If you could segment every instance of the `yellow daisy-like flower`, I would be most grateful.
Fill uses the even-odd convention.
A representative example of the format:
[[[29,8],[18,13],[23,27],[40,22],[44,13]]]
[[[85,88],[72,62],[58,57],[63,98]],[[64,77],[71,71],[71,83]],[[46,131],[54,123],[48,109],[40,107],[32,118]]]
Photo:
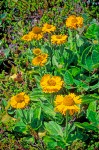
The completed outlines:
[[[72,15],[68,17],[66,21],[66,27],[73,29],[76,29],[77,27],[77,20],[75,15]]]
[[[57,76],[52,76],[48,74],[47,74],[43,76],[40,82],[40,84],[42,88],[43,92],[48,93],[58,92],[62,87],[63,83],[63,79],[62,81],[61,77]]]
[[[55,44],[59,45],[65,43],[67,38],[67,35],[52,35],[51,37],[51,41],[54,45]]]
[[[44,37],[43,36],[42,28],[35,26],[37,27],[34,27],[30,33],[33,39],[38,40],[39,40]]]
[[[45,66],[43,65],[47,62],[48,54],[44,53],[41,54],[34,58],[33,59],[32,61],[33,65],[38,66]]]
[[[36,48],[34,50],[33,48],[33,53],[36,55],[40,55],[42,51],[40,50],[42,49]]]
[[[83,25],[83,18],[81,17],[76,17],[77,21],[77,26],[81,28]]]
[[[24,35],[21,39],[25,41],[31,41],[32,39],[30,35],[29,34],[25,34],[27,35]]]
[[[66,21],[66,27],[73,29],[77,29],[77,27],[82,27],[83,23],[83,18],[81,17],[77,17],[74,15],[72,15],[68,17]]]
[[[45,23],[42,28],[42,31],[45,33],[50,33],[55,31],[56,29],[57,28],[53,25],[51,25],[47,23]]]
[[[64,95],[57,95],[55,101],[55,111],[59,112],[64,115],[66,114],[66,111],[69,111],[69,114],[72,115],[76,112],[78,112],[80,108],[76,105],[79,104],[81,104],[81,100],[79,96],[77,96],[73,93],[63,96]]]
[[[28,104],[30,100],[29,96],[27,95],[23,92],[20,93],[14,96],[10,99],[10,103],[13,108],[20,109],[25,108]]]

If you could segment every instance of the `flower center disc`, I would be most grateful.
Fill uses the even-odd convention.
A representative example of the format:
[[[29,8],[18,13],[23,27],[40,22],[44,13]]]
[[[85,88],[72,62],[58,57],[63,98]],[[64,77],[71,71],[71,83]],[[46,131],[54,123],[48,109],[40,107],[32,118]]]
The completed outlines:
[[[47,25],[47,28],[50,29],[51,27],[51,25]]]
[[[70,106],[74,105],[74,101],[72,97],[69,96],[65,96],[63,102],[64,105]]]
[[[55,86],[56,84],[56,83],[53,79],[49,79],[47,83],[48,83],[49,86]]]
[[[35,27],[31,30],[36,34],[40,34],[42,31],[42,29],[38,27]]]
[[[55,36],[58,38],[56,39],[61,39],[61,36],[59,35]]]
[[[22,103],[20,102],[24,101],[24,99],[23,95],[17,95],[16,97],[16,101]]]

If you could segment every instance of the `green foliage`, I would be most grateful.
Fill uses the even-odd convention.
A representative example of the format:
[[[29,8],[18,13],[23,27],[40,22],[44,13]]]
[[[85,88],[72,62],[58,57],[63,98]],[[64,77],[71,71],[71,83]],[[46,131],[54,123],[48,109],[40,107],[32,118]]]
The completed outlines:
[[[1,133],[5,133],[0,135],[1,140],[0,145],[1,145],[0,150],[6,149],[11,150],[17,149],[38,150],[62,150],[66,149],[71,150],[87,149],[89,150],[98,149],[99,145],[98,140],[99,117],[98,113],[99,109],[98,103],[99,99],[98,92],[99,94],[99,78],[98,74],[99,66],[99,22],[97,21],[98,15],[96,12],[96,19],[92,18],[92,16],[97,8],[93,7],[89,8],[84,7],[84,3],[80,1],[69,1],[56,0],[49,1],[43,0],[39,1],[33,0],[12,0],[14,1],[6,0],[7,1],[2,0],[1,5],[2,11],[0,17],[0,24],[2,31],[2,39],[0,43],[2,47],[0,54],[0,97],[1,101],[0,114],[0,120]],[[42,40],[38,41],[25,42],[21,40],[21,37],[29,32],[33,26],[41,26],[46,22],[57,26],[54,34],[64,34],[68,35],[67,41],[61,45],[51,44],[50,35],[45,34],[44,38]],[[70,92],[80,96],[81,100],[81,104],[79,113],[71,116],[67,113],[64,116],[55,110],[55,99],[57,95],[68,95]],[[56,76],[60,76],[64,82],[62,89],[55,93],[44,93],[40,84],[41,79],[44,74],[50,74]],[[22,109],[15,109],[11,107],[10,100],[12,96],[14,96],[20,92],[24,92],[30,96],[30,102],[26,108]],[[65,21],[68,16],[76,13],[78,17],[80,14],[84,19],[84,23],[83,27],[76,30],[68,29],[65,25]],[[48,54],[48,58],[47,63],[43,66],[36,66],[32,64],[32,59],[36,57],[33,53],[33,48],[40,48],[42,52]],[[34,22],[35,18],[37,22]]]

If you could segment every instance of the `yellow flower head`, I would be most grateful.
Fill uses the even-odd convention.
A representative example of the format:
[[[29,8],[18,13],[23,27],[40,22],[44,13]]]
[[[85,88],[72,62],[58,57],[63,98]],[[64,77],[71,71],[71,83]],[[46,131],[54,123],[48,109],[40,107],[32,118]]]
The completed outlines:
[[[33,53],[36,55],[40,55],[42,51],[40,50],[42,49],[36,48],[34,50],[33,48]]]
[[[55,44],[59,45],[65,43],[67,38],[67,35],[52,35],[51,37],[51,41],[54,45]]]
[[[29,96],[27,95],[23,92],[20,93],[14,96],[10,99],[10,103],[13,108],[20,109],[25,108],[28,104],[30,100]]]
[[[48,54],[44,53],[41,54],[37,56],[38,57],[33,58],[32,62],[34,66],[44,66],[44,65],[47,61]]]
[[[30,35],[28,34],[24,35],[24,37],[23,35],[22,40],[27,41],[31,41],[32,39]]]
[[[60,78],[62,77],[56,76],[52,76],[48,74],[47,74],[43,76],[40,82],[40,84],[42,88],[43,92],[48,93],[58,92],[62,87],[63,83],[62,79]]]
[[[76,29],[78,27],[82,27],[83,23],[83,18],[81,17],[77,17],[74,15],[72,15],[68,17],[66,21],[66,27],[73,29]]]
[[[41,28],[36,26],[37,27],[33,27],[32,31],[29,33],[31,34],[33,39],[38,40],[39,40],[43,37],[43,33]]]
[[[64,95],[57,95],[55,101],[55,111],[59,112],[64,115],[66,114],[66,111],[69,111],[69,114],[72,115],[76,112],[80,111],[79,110],[79,106],[78,108],[77,104],[81,104],[81,100],[79,96],[77,96],[73,93],[63,96]]]
[[[42,31],[45,33],[50,33],[56,30],[56,27],[52,25],[45,23],[42,28]]]
[[[77,21],[77,26],[81,28],[83,25],[83,18],[81,17],[76,17]]]

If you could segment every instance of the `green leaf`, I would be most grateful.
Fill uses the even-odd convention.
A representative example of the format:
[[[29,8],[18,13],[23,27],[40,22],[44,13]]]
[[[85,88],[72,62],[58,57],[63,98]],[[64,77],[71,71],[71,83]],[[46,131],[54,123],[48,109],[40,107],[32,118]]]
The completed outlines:
[[[98,83],[92,86],[90,86],[90,91],[92,91],[96,89],[99,89],[99,81]]]
[[[42,105],[42,106],[44,113],[51,117],[55,118],[56,113],[55,112],[52,106],[48,105],[49,106],[45,105]]]
[[[99,52],[95,50],[93,50],[92,53],[92,58],[93,64],[95,64],[99,63]]]
[[[80,38],[78,34],[76,34],[77,44],[78,47],[82,46],[84,42],[82,38]]]
[[[54,55],[52,58],[53,65],[57,66],[58,68],[58,63],[56,57]]]
[[[97,24],[93,24],[89,26],[85,35],[85,37],[89,38],[90,39],[98,39],[99,35],[99,25]]]
[[[33,113],[33,117],[39,119],[40,121],[41,115],[41,107],[37,107],[39,108],[34,109]]]
[[[14,128],[14,131],[24,133],[28,132],[27,131],[27,127],[25,123],[21,121],[20,121],[17,123],[16,124]]]
[[[46,144],[48,148],[48,149],[55,150],[56,145],[57,147],[57,142],[52,138],[50,137],[52,136],[45,136],[43,140],[44,140],[44,144],[45,142]]]
[[[64,80],[66,84],[73,84],[73,79],[72,74],[68,71],[66,71],[64,76]]]
[[[97,119],[99,119],[97,114],[96,111],[96,101],[94,101],[90,103],[87,110],[87,117],[89,120],[90,121],[98,125],[99,120]]]
[[[51,121],[49,123],[45,122],[44,125],[45,125],[45,129],[49,132],[50,135],[57,135],[55,136],[60,135],[62,138],[63,136],[63,132],[61,126],[56,123],[57,122]]]
[[[87,57],[86,58],[85,63],[89,71],[92,71],[93,69],[92,65],[93,67],[93,63],[92,60],[90,56],[89,56]]]
[[[80,68],[76,67],[72,67],[70,70],[72,74],[74,77],[78,75],[79,73],[80,75]]]
[[[82,103],[85,104],[98,100],[99,100],[99,96],[94,94],[90,95],[86,95],[82,97]]]
[[[93,125],[92,125],[87,122],[82,123],[76,122],[75,121],[75,125],[80,128],[88,130],[92,130],[97,131],[97,128]]]
[[[91,48],[90,46],[86,48],[83,52],[81,56],[81,60],[82,64],[85,64],[86,60],[86,54],[87,56],[90,51],[91,51],[92,47]]]

